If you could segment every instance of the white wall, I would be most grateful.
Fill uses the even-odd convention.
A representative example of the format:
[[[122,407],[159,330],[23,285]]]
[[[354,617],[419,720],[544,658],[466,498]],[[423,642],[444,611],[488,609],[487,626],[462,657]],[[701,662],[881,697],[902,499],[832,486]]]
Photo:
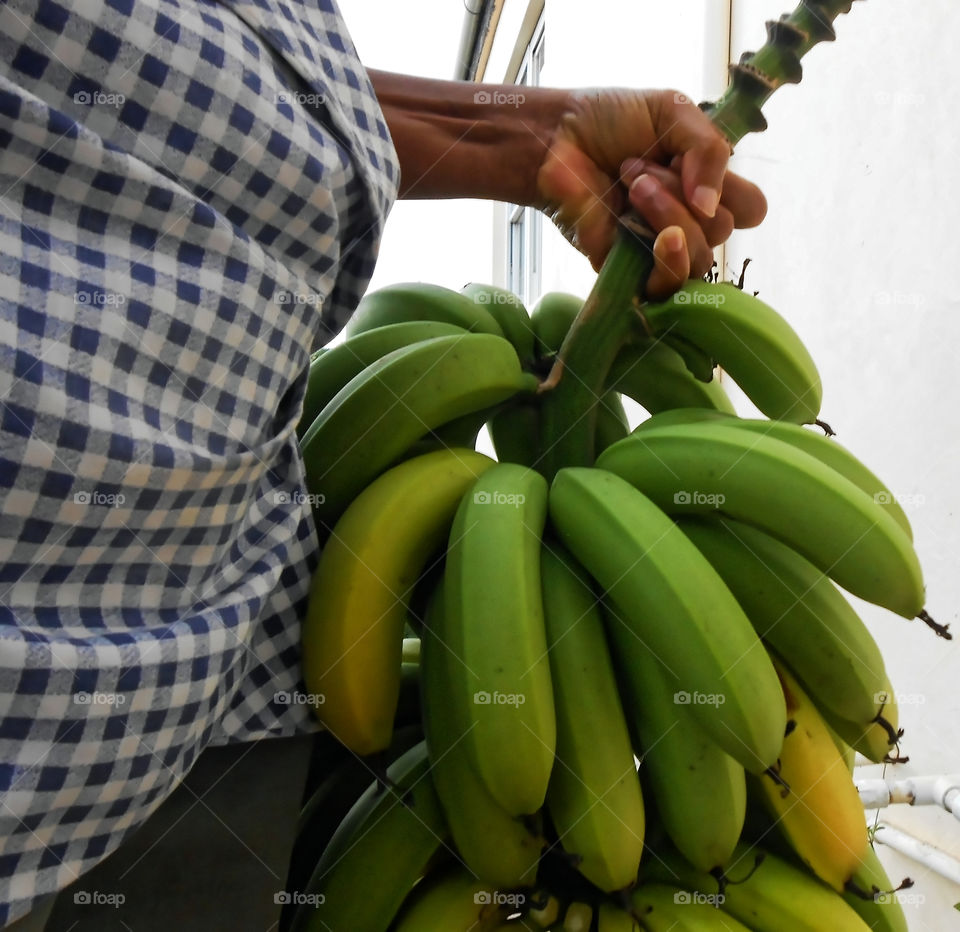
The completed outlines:
[[[846,443],[904,499],[926,578],[929,610],[939,621],[956,623],[960,596],[960,488],[956,465],[960,457],[955,346],[960,338],[960,289],[954,264],[960,243],[955,216],[960,196],[957,109],[960,99],[960,67],[955,50],[960,11],[950,0],[928,0],[924,4],[859,3],[837,22],[838,42],[817,47],[807,56],[803,84],[778,92],[765,109],[770,129],[740,143],[735,166],[762,186],[771,205],[768,218],[758,231],[734,234],[728,252],[729,266],[751,256],[748,284],[785,315],[802,335],[820,368],[825,388],[823,414]],[[856,604],[880,642],[900,704],[909,764],[886,769],[893,774],[960,773],[960,688],[958,642],[943,642],[922,626],[860,603]],[[960,899],[960,890],[881,846],[881,854],[894,874],[911,876],[928,902],[910,911],[911,930],[942,929],[960,924],[950,907]],[[899,806],[880,813],[886,820],[960,857],[960,826],[947,813]],[[764,39],[763,22],[782,13],[784,0],[735,0],[733,48],[754,48]]]

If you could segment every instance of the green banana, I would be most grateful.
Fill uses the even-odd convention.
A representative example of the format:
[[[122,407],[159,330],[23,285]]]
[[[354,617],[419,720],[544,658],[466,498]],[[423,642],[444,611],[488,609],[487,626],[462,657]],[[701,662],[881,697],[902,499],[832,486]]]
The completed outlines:
[[[534,881],[543,840],[528,829],[526,821],[511,816],[494,800],[474,768],[467,749],[466,734],[471,724],[458,705],[452,702],[452,667],[459,666],[460,660],[452,655],[443,638],[444,585],[440,582],[430,602],[422,636],[422,698],[423,720],[434,783],[449,826],[451,835],[463,862],[473,875],[499,890],[508,890]]]
[[[488,884],[458,866],[428,878],[417,885],[392,930],[398,932],[489,932],[498,929],[510,911],[506,903],[493,902],[494,896]]]
[[[690,372],[681,357],[668,345],[661,341],[646,341],[638,344],[630,344],[622,349],[614,362],[607,380],[608,387],[630,397],[652,414],[676,409],[697,408],[715,409],[733,414],[735,409],[718,379],[706,382],[697,379]]]
[[[494,405],[456,418],[428,432],[408,449],[407,456],[421,455],[434,450],[456,448],[475,449],[480,431],[485,425],[500,409],[501,405]]]
[[[350,336],[399,322],[432,320],[455,325],[469,331],[504,337],[503,331],[484,307],[461,293],[437,285],[419,282],[394,284],[365,294],[345,328],[345,333]]]
[[[558,543],[552,541],[544,544],[541,561],[543,603],[557,722],[556,757],[547,793],[547,807],[562,847],[576,858],[579,872],[606,893],[626,888],[634,884],[643,848],[645,821],[643,800],[627,726],[604,633],[603,622],[588,575]]]
[[[317,716],[338,739],[357,754],[369,754],[389,746],[400,691],[403,633],[412,588],[447,535],[462,496],[479,475],[495,464],[489,458],[469,450],[441,450],[404,462],[386,472],[360,493],[333,528],[312,578],[310,596],[301,634],[303,678],[309,693],[323,698],[315,707]]]
[[[852,885],[862,892],[873,895],[872,899],[866,899],[851,890],[844,892],[843,898],[870,928],[874,932],[909,932],[903,909],[896,895],[895,889],[873,846],[871,845],[859,868],[851,878]],[[907,878],[896,890],[912,886],[912,882]]]
[[[493,797],[512,816],[535,813],[543,804],[556,747],[556,721],[544,627],[540,577],[540,540],[546,517],[547,483],[538,473],[513,464],[500,464],[487,471],[463,497],[451,530],[445,569],[444,640],[460,662],[452,664],[450,700],[471,724],[465,741],[473,764]]]
[[[924,592],[921,568],[911,543],[895,520],[873,499],[840,474],[808,454],[784,442],[754,432],[716,423],[693,423],[636,433],[606,450],[597,460],[597,465],[626,479],[671,514],[722,513],[759,527],[795,549],[851,593],[911,619],[923,610]]]
[[[664,664],[671,689],[676,689],[679,702],[685,694],[700,724],[719,745],[751,772],[762,772],[777,761],[787,717],[779,681],[765,649],[741,609],[709,563],[675,525],[656,505],[620,478],[599,468],[566,468],[559,471],[550,490],[550,517],[562,540],[597,581],[617,609],[624,631],[617,640],[634,637],[646,643]]]
[[[631,896],[632,912],[647,932],[744,932],[750,932],[749,928],[729,915],[720,911],[711,899],[703,898],[704,894],[692,893],[675,885],[654,883],[641,885]]]
[[[603,901],[599,906],[597,920],[597,932],[637,932],[638,926],[632,915],[618,906]]]
[[[821,381],[815,365],[804,345],[785,319],[762,301],[730,284],[689,280],[667,301],[644,304],[639,311],[651,336],[681,338],[697,346],[727,371],[757,408],[768,417],[804,423],[813,422],[818,416],[822,399]]]
[[[629,433],[629,425],[623,404],[617,392],[608,392],[601,397],[597,407],[596,420],[595,451],[600,452],[616,442],[625,438]]]
[[[762,639],[774,648],[820,709],[851,721],[869,723],[881,712],[886,676],[882,655],[873,637],[849,603],[822,572],[789,547],[760,530],[730,519],[682,517],[677,522],[726,583]]]
[[[675,846],[695,866],[706,872],[724,866],[729,860],[743,828],[746,804],[746,786],[744,768],[719,747],[694,719],[688,706],[675,702],[661,664],[645,645],[621,623],[612,607],[608,607],[608,629],[624,694],[624,706],[635,737],[635,750],[641,761],[640,772],[647,780],[660,821]]]
[[[636,430],[644,432],[664,426],[702,421],[711,421],[757,432],[789,444],[813,456],[849,480],[869,495],[893,517],[912,541],[912,531],[908,519],[892,492],[871,471],[843,446],[819,432],[785,421],[727,417],[724,412],[706,409],[684,408],[662,413],[641,423]]]
[[[713,381],[716,361],[708,354],[690,342],[678,336],[667,335],[662,338],[663,342],[675,351],[683,360],[689,372],[698,380],[706,383]]]
[[[535,402],[519,399],[502,406],[489,422],[489,432],[498,460],[535,468],[540,457],[539,442],[539,408]]]
[[[868,932],[868,928],[842,897],[810,874],[763,849],[739,844],[734,853],[734,858],[724,875],[730,882],[721,884],[713,875],[695,869],[674,852],[660,851],[657,857],[646,860],[641,872],[642,880],[672,884],[710,896],[724,897],[720,909],[756,932]]]
[[[550,357],[558,353],[570,327],[583,306],[583,299],[571,294],[560,292],[550,292],[543,294],[531,312],[531,321],[535,336],[535,347],[538,358]]]
[[[351,754],[328,775],[312,794],[301,811],[297,825],[296,840],[291,854],[288,881],[290,890],[303,890],[326,846],[342,820],[363,792],[375,780],[376,775],[370,763]],[[417,724],[397,729],[387,754],[392,761],[423,740],[423,729]]]
[[[462,289],[462,293],[485,309],[494,319],[507,339],[511,342],[524,366],[532,363],[535,357],[535,341],[532,323],[529,315],[520,298],[509,291],[495,286],[470,282]]]
[[[301,416],[296,431],[301,441],[315,419],[332,398],[353,378],[374,362],[393,351],[427,339],[464,333],[465,329],[451,324],[426,320],[393,324],[359,334],[329,349],[320,356],[311,357],[306,391]]]
[[[318,498],[313,512],[318,525],[329,528],[362,489],[396,460],[424,433],[452,420],[503,401],[519,392],[535,390],[536,377],[523,373],[513,347],[501,337],[470,333],[428,340],[389,353],[354,378],[328,404],[306,432],[302,445],[308,491]]]
[[[903,731],[899,727],[899,714],[895,693],[887,676],[881,691],[877,697],[883,707],[876,719],[870,722],[853,722],[833,715],[826,709],[823,713],[827,723],[843,742],[869,759],[874,762],[897,762],[896,748]]]
[[[431,781],[425,741],[421,742],[403,755],[387,769],[387,786],[376,784],[368,788],[349,812],[327,846],[307,886],[307,898],[294,917],[292,932],[324,932],[345,929],[367,932],[385,932],[408,894],[423,874],[429,862],[444,843],[447,833],[440,805]]]

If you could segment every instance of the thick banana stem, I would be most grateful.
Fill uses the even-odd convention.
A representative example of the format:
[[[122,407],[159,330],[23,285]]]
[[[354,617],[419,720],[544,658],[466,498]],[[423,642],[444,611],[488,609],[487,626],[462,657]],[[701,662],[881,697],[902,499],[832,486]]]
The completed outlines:
[[[633,329],[635,300],[642,295],[653,266],[652,235],[638,235],[636,218],[627,217],[579,317],[571,328],[549,376],[540,389],[547,394],[543,402],[541,432],[543,473],[550,479],[562,466],[593,464],[593,445],[597,403],[602,394],[611,364]],[[802,75],[800,60],[818,42],[834,40],[833,19],[849,11],[854,0],[803,0],[793,12],[767,24],[768,41],[758,52],[745,54],[737,65],[731,66],[731,80],[725,93],[716,103],[701,105],[711,120],[733,146],[748,133],[762,131],[767,125],[760,108],[775,90],[785,84],[799,82]]]
[[[639,317],[634,313],[638,283],[647,281],[654,262],[650,242],[627,228],[622,228],[582,309],[570,329],[548,378],[541,386],[541,392],[549,392],[543,403],[540,428],[543,453],[539,468],[550,481],[560,468],[567,466],[588,466],[593,464],[597,402],[604,393],[607,376],[615,358],[632,333],[639,325]]]

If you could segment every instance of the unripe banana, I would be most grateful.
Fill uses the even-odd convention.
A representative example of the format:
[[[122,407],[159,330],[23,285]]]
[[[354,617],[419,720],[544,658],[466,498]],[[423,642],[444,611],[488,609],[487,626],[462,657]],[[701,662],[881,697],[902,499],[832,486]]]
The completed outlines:
[[[882,707],[876,719],[870,722],[853,722],[831,715],[828,711],[824,711],[825,718],[830,726],[845,743],[872,761],[877,762],[890,761],[895,762],[898,756],[896,750],[902,731],[899,727],[899,714],[895,691],[887,677],[877,699]]]
[[[822,398],[820,378],[815,365],[804,345],[785,319],[763,302],[730,284],[690,280],[667,301],[646,303],[640,310],[650,335],[680,337],[697,346],[716,361],[737,383],[757,408],[769,417],[804,423],[814,422],[819,412]]]
[[[671,690],[689,697],[691,709],[712,738],[747,769],[759,773],[775,763],[781,746],[786,719],[782,693],[769,657],[739,605],[705,558],[659,508],[617,476],[599,469],[569,467],[558,472],[550,492],[550,515],[558,535],[599,584],[627,630],[650,646],[665,665]]]
[[[493,797],[512,816],[535,813],[543,804],[556,747],[556,721],[544,627],[540,575],[540,541],[546,517],[547,482],[536,472],[511,464],[497,464],[485,473],[463,497],[450,534],[445,573],[444,641],[461,663],[453,664],[450,699],[472,726],[464,739],[473,764]]]
[[[502,406],[490,420],[488,427],[498,461],[513,463],[535,469],[540,458],[540,431],[539,408],[535,401],[518,398]]]
[[[460,500],[479,475],[495,464],[492,460],[471,450],[442,450],[405,462],[383,474],[354,500],[336,526],[322,553],[312,580],[309,602],[302,629],[303,677],[309,692],[324,698],[314,707],[318,717],[343,744],[362,755],[388,747],[399,695],[404,625],[411,590],[426,564],[446,538]]]
[[[647,932],[747,932],[751,931],[731,916],[723,913],[711,902],[701,901],[702,894],[693,894],[675,885],[661,884],[643,884],[631,895],[632,911]]]
[[[788,546],[757,529],[732,519],[683,517],[677,523],[724,580],[763,640],[772,646],[820,709],[853,721],[871,722],[881,710],[881,696],[887,680],[881,651],[866,626],[828,577]]]
[[[519,297],[507,290],[495,286],[471,282],[462,289],[462,293],[476,303],[482,306],[495,320],[505,336],[514,347],[521,361],[525,366],[533,362],[535,355],[535,341],[533,327],[530,316]]]
[[[629,344],[620,351],[608,376],[607,385],[631,398],[652,414],[678,409],[695,408],[715,409],[733,414],[734,408],[718,378],[705,383],[692,375],[682,359],[669,345],[658,339],[635,344]]]
[[[609,619],[609,632],[624,694],[624,706],[636,740],[636,752],[641,761],[640,771],[652,793],[652,803],[668,835],[680,852],[699,869],[709,871],[727,864],[743,829],[746,804],[746,781],[743,767],[720,748],[695,720],[688,705],[677,703],[664,675],[663,667],[649,649],[612,615]]]
[[[311,878],[306,892],[309,897],[295,914],[292,932],[327,932],[331,930],[386,930],[406,897],[446,838],[447,833],[439,803],[431,781],[425,743],[421,742],[396,761],[387,771],[388,785],[375,784],[369,788],[353,807],[328,845]]]
[[[583,299],[571,294],[560,292],[549,292],[541,296],[531,313],[531,320],[535,336],[535,347],[538,358],[548,357],[557,354],[573,322],[583,306]]]
[[[895,520],[873,499],[847,479],[808,454],[784,442],[746,430],[715,423],[694,423],[638,432],[608,449],[597,459],[597,466],[622,476],[672,515],[721,512],[764,530],[795,549],[850,592],[911,619],[922,611],[924,598],[922,573],[911,543]]]
[[[472,332],[503,336],[503,331],[484,307],[459,292],[432,284],[419,282],[394,284],[365,294],[345,328],[345,333],[350,336],[399,322],[432,320],[455,325]]]
[[[396,932],[479,932],[494,932],[507,917],[507,909],[493,902],[489,884],[477,879],[472,873],[458,866],[436,876],[425,878],[414,890],[395,926],[390,927]]]
[[[418,320],[385,326],[361,333],[325,351],[322,355],[311,356],[307,385],[301,417],[296,430],[298,436],[301,440],[315,419],[332,398],[353,378],[374,362],[393,351],[427,339],[464,333],[464,329],[453,324],[424,320]]]
[[[544,611],[557,721],[556,757],[547,794],[547,806],[559,839],[565,850],[578,858],[579,872],[606,893],[633,886],[642,854],[645,825],[644,806],[631,744],[597,601],[587,574],[558,543],[548,540],[543,549],[541,565]]]
[[[329,528],[363,489],[425,433],[458,417],[493,406],[517,393],[535,389],[536,377],[523,373],[514,349],[503,337],[468,333],[459,336],[439,337],[396,350],[366,368],[340,391],[316,418],[303,439],[302,447],[308,490],[319,499],[313,510],[318,525]]]
[[[657,858],[646,860],[642,876],[653,881],[672,884],[710,896],[723,897],[721,910],[757,932],[867,932],[868,927],[838,894],[808,873],[763,849],[742,844],[737,846],[733,859],[725,874],[729,882],[721,887],[716,877],[695,869],[674,852],[660,851]]]
[[[543,839],[528,828],[527,821],[510,816],[493,798],[473,766],[465,741],[470,722],[458,704],[451,702],[454,667],[462,662],[451,653],[444,639],[444,587],[441,581],[430,602],[422,639],[422,660],[423,718],[434,783],[459,855],[470,872],[498,890],[507,891],[534,881]]]
[[[894,518],[908,537],[912,540],[912,530],[907,517],[893,493],[862,463],[849,451],[835,440],[825,436],[818,431],[785,421],[737,418],[720,411],[698,408],[680,408],[661,413],[642,422],[637,428],[637,432],[644,432],[658,428],[677,424],[710,421],[756,432],[787,443],[813,456],[846,478],[869,495]]]
[[[865,899],[857,893],[849,890],[843,894],[843,898],[874,932],[908,932],[908,926],[904,912],[895,892],[896,885],[892,883],[873,846],[871,844],[861,865],[851,878],[853,886],[862,893],[873,894],[872,899]],[[908,887],[913,884],[907,877],[901,886]]]

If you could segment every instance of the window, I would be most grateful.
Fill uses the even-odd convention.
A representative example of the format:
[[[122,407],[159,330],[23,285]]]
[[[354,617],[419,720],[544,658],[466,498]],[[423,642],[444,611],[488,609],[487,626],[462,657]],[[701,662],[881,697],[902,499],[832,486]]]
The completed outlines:
[[[515,205],[507,210],[507,234],[506,241],[508,286],[528,307],[539,298],[541,286],[540,274],[542,254],[542,231],[543,215],[534,208]],[[517,75],[516,84],[523,86],[539,86],[544,60],[544,23],[542,15],[532,36]]]

